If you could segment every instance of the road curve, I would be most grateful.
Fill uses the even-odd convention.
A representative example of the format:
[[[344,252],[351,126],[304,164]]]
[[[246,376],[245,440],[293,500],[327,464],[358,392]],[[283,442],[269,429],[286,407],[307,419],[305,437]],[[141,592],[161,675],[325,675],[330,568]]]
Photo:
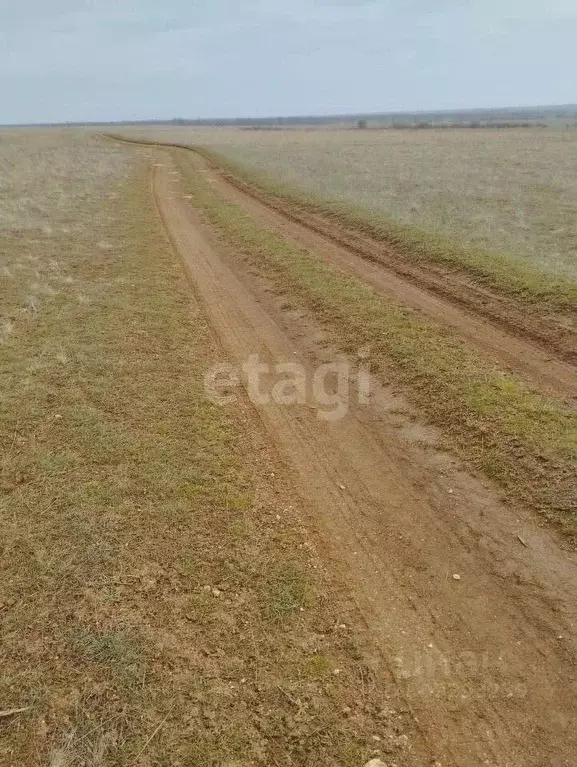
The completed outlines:
[[[355,232],[347,231],[319,215],[296,209],[284,201],[265,198],[255,188],[216,165],[192,146],[118,136],[109,136],[114,139],[130,144],[179,150],[178,161],[189,163],[217,188],[225,199],[237,205],[268,227],[273,229],[289,240],[310,250],[343,272],[363,281],[400,303],[448,328],[465,339],[489,360],[518,375],[547,393],[560,398],[571,407],[577,407],[577,339],[572,331],[533,317],[504,299],[474,286],[457,276],[410,264],[387,246]]]

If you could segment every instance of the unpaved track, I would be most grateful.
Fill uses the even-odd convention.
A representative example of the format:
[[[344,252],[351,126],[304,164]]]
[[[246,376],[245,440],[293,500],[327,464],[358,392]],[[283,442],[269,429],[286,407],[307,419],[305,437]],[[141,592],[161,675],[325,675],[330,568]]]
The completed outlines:
[[[577,703],[574,631],[577,600],[577,567],[574,557],[561,551],[553,535],[537,527],[530,516],[518,515],[497,502],[491,490],[459,470],[433,450],[402,439],[380,396],[369,409],[352,408],[343,420],[331,423],[319,420],[312,404],[289,407],[272,403],[256,409],[306,504],[311,530],[324,543],[328,557],[360,607],[373,636],[374,653],[399,688],[415,718],[414,753],[405,763],[423,766],[421,732],[428,758],[444,765],[507,767],[561,767],[577,763]],[[255,277],[206,230],[197,212],[183,199],[169,154],[158,150],[154,189],[160,214],[209,317],[232,361],[240,365],[255,352],[266,362],[301,362],[310,371],[317,363],[305,338],[289,331],[280,310]]]
[[[577,368],[557,355],[554,346],[544,349],[542,344],[523,336],[519,327],[512,333],[433,290],[421,286],[409,276],[400,275],[381,260],[371,257],[371,243],[363,242],[356,248],[340,245],[316,229],[317,222],[302,223],[270,205],[210,166],[206,160],[195,152],[187,152],[186,157],[228,201],[237,205],[268,227],[274,229],[287,239],[300,246],[313,251],[325,261],[392,297],[402,305],[407,306],[447,327],[477,347],[486,357],[497,362],[506,369],[520,374],[551,394],[559,396],[573,406],[577,404]]]

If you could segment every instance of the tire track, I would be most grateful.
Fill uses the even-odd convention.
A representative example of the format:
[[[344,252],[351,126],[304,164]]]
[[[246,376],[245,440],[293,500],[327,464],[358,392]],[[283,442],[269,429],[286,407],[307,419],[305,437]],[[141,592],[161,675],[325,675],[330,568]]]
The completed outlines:
[[[432,758],[457,767],[527,767],[540,764],[562,767],[571,764],[577,752],[575,657],[572,640],[577,587],[575,562],[556,547],[555,539],[530,520],[500,505],[493,495],[463,471],[442,472],[422,448],[402,442],[384,412],[362,413],[353,406],[343,420],[332,423],[319,421],[310,400],[303,406],[287,407],[271,402],[255,410],[287,467],[308,508],[310,524],[325,542],[330,561],[362,610],[382,660],[414,714],[416,731],[423,732]],[[158,208],[168,232],[187,269],[208,316],[233,361],[239,365],[255,352],[271,362],[299,361],[310,375],[316,363],[306,346],[288,332],[278,312],[250,276],[209,233],[180,191],[168,153],[158,153],[162,167],[155,168],[154,187]],[[519,546],[515,533],[521,523],[528,549]]]
[[[395,253],[392,248],[362,235],[345,229],[332,220],[295,207],[283,200],[266,198],[250,185],[219,167],[212,158],[207,158],[201,149],[182,144],[133,139],[122,136],[109,136],[125,143],[178,150],[198,171],[203,171],[225,199],[239,206],[258,220],[293,242],[310,250],[346,274],[356,277],[405,306],[432,319],[463,337],[490,360],[496,362],[504,369],[518,374],[547,393],[558,397],[572,407],[577,407],[577,339],[574,330],[535,316],[458,275],[441,271],[433,265],[417,267]]]
[[[400,275],[372,253],[376,246],[363,239],[354,246],[341,243],[337,237],[328,235],[326,229],[330,222],[323,222],[322,231],[315,216],[315,224],[308,215],[299,219],[270,204],[227,174],[223,174],[210,165],[200,154],[189,155],[196,170],[201,170],[226,200],[240,207],[260,222],[294,243],[312,251],[326,262],[372,286],[401,304],[427,316],[465,338],[491,360],[496,361],[504,368],[519,374],[550,394],[558,396],[574,407],[577,403],[577,370],[571,362],[558,357],[553,346],[546,349],[534,340],[508,331],[457,303],[448,300],[447,296],[426,288],[406,274]]]

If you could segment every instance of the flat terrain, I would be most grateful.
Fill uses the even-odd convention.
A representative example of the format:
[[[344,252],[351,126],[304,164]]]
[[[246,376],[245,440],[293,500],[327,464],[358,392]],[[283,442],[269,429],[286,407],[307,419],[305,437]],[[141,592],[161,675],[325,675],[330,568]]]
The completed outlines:
[[[425,759],[428,750],[393,679],[375,661],[357,608],[323,552],[325,543],[304,526],[304,505],[247,400],[230,412],[214,405],[204,394],[205,371],[226,358],[164,232],[150,190],[150,167],[132,151],[75,132],[31,132],[0,136],[3,151],[2,304],[0,431],[1,446],[0,555],[0,761],[1,767],[112,765],[330,764],[361,765],[381,747],[399,764]]]
[[[507,254],[513,258],[560,275],[577,276],[577,131],[564,129],[444,130],[399,131],[309,130],[271,131],[177,128],[169,127],[143,130],[130,129],[131,135],[209,147],[252,169],[319,198],[340,201],[411,227],[441,234],[467,245]]]
[[[400,678],[428,742],[442,742],[442,762],[453,764],[531,764],[536,752],[561,764],[576,748],[569,744],[567,755],[547,753],[540,738],[531,740],[523,728],[535,710],[553,710],[564,695],[564,672],[552,683],[552,665],[544,669],[540,658],[558,652],[558,634],[539,649],[521,627],[549,622],[544,613],[528,618],[537,603],[524,600],[510,577],[513,570],[523,582],[524,554],[513,532],[518,522],[473,478],[464,476],[439,453],[428,451],[429,441],[402,401],[391,402],[392,391],[381,390],[372,407],[358,413],[353,408],[342,421],[324,426],[317,421],[313,399],[298,409],[272,404],[258,411],[281,454],[296,473],[297,486],[312,508],[311,524],[318,527],[373,632],[385,664]],[[294,292],[278,291],[255,264],[238,262],[238,253],[211,239],[182,193],[195,188],[175,183],[171,161],[157,154],[161,167],[156,174],[157,200],[165,222],[191,273],[211,320],[233,357],[240,362],[257,348],[265,359],[296,359],[306,366],[336,354],[314,319],[297,304]],[[556,588],[564,581],[571,591],[573,565],[566,569],[559,559],[554,567]],[[553,565],[552,548],[539,565],[533,558],[532,572]],[[192,199],[210,215],[210,204],[199,190]],[[437,664],[450,666],[448,684],[439,679]],[[567,700],[551,718],[557,722],[571,704]],[[490,535],[493,542],[488,551],[477,544]],[[451,567],[466,580],[465,591]],[[527,684],[526,669],[531,667],[533,683]],[[540,549],[546,540],[535,530]],[[537,578],[543,585],[548,577],[543,571]],[[526,517],[522,526],[527,533],[531,524]],[[549,728],[540,714],[540,730]],[[571,680],[566,694],[573,697]],[[429,651],[431,660],[420,657]]]
[[[464,284],[454,284],[455,295],[451,294],[450,277],[443,273],[436,282],[430,269],[425,272],[403,268],[391,259],[389,254],[369,239],[339,231],[334,222],[281,205],[248,186],[233,175],[224,174],[200,157],[181,156],[181,162],[192,162],[227,201],[240,207],[263,224],[299,246],[313,251],[328,263],[374,287],[394,299],[447,325],[494,359],[499,359],[504,367],[512,367],[524,373],[543,387],[570,400],[577,396],[574,365],[552,358],[552,346],[561,343],[560,354],[570,356],[575,348],[574,338],[569,338],[567,345],[553,333],[548,336],[546,327],[542,327],[544,349],[525,338],[532,328],[526,310],[515,317],[511,306],[494,308],[498,320],[511,326],[501,331],[483,317],[475,317],[475,308],[481,316],[490,313],[490,296],[485,290],[481,302],[475,304],[473,296],[468,303]],[[533,331],[539,336],[539,328]]]
[[[272,192],[212,156],[181,149],[125,144],[81,132],[0,133],[5,160],[2,193],[8,208],[2,231],[2,510],[0,516],[0,765],[273,765],[361,767],[374,756],[388,766],[570,767],[577,756],[575,491],[577,434],[571,306],[563,300],[498,289],[424,260],[420,263],[320,208]],[[304,399],[291,405],[273,377],[265,375],[258,403],[242,366],[256,353],[265,364],[295,367],[311,382],[320,366],[337,362],[347,370],[347,395],[337,372],[323,401],[307,384]],[[238,385],[225,387],[228,404],[216,404],[205,383],[217,363],[239,371]],[[371,397],[351,397],[359,365],[370,368]],[[326,410],[342,406],[342,418],[325,418]]]
[[[251,254],[255,269],[272,271],[281,291],[290,287],[305,295],[313,308],[336,320],[339,316],[338,340],[351,352],[364,345],[380,351],[372,359],[389,383],[392,377],[451,439],[455,449],[521,500],[557,519],[568,531],[575,530],[575,453],[577,446],[576,385],[577,335],[575,305],[554,286],[544,299],[540,292],[546,279],[523,283],[524,276],[493,271],[491,287],[478,281],[475,272],[457,271],[429,262],[421,263],[396,245],[376,238],[359,223],[289,194],[278,193],[229,165],[219,156],[178,148],[178,161],[188,172],[187,179],[203,178],[219,193],[208,207],[211,220],[238,250]],[[542,397],[543,391],[560,397],[566,407]],[[248,223],[258,219],[263,230]],[[338,274],[357,278],[344,281]],[[525,285],[525,290],[517,293],[518,284]],[[359,292],[358,279],[365,288]],[[320,258],[330,267],[321,267]]]

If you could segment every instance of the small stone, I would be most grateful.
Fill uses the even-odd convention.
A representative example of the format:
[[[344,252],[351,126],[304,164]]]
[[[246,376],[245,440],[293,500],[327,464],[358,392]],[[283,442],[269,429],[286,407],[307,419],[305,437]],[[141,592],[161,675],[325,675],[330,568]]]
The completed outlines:
[[[364,767],[387,767],[387,766],[380,758],[376,758],[371,760],[364,765]]]
[[[339,487],[342,491],[345,491],[346,490],[346,486],[342,484],[340,484]]]
[[[563,635],[558,635],[557,638],[559,640],[563,640]]]
[[[61,414],[57,414],[54,416],[55,420],[61,420],[63,416]]]
[[[461,579],[461,576],[458,574],[454,574],[453,576],[453,580],[458,581],[462,580]]]
[[[213,596],[218,597],[220,596],[222,592],[217,588],[213,588],[212,591]]]
[[[333,670],[333,674],[337,676],[340,675],[342,669],[336,668]]]
[[[428,644],[428,649],[433,649],[434,647],[435,646],[431,643]]]

